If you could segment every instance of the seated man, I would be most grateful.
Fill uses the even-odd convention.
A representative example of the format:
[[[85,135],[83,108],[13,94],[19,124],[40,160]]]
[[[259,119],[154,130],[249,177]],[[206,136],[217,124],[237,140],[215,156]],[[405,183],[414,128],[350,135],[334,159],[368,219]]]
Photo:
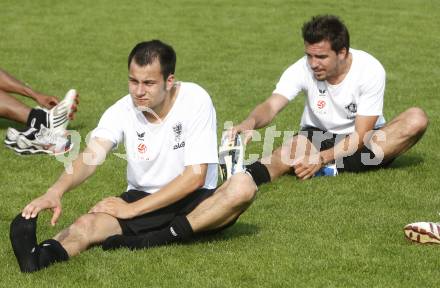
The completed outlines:
[[[17,130],[13,128],[8,128],[5,143],[8,148],[14,149],[17,153],[24,154],[31,154],[42,153],[53,154],[56,152],[56,143],[52,142],[42,142],[42,137],[34,137],[39,133],[46,131],[54,131],[65,130],[68,124],[69,120],[73,118],[78,102],[78,98],[75,90],[69,91],[64,100],[59,102],[57,98],[53,96],[49,96],[35,91],[4,71],[0,69],[0,117],[5,118],[22,123],[26,125],[25,129],[21,130]],[[43,108],[30,108],[9,94],[14,93],[29,97],[35,100]],[[61,152],[65,151],[65,145],[62,145]],[[47,130],[41,131],[41,127],[47,128]]]
[[[289,67],[283,74],[271,96],[256,107],[244,121],[232,128],[231,134],[245,133],[247,142],[253,130],[267,126],[284,107],[303,90],[306,97],[304,110],[301,121],[301,131],[267,157],[250,165],[247,169],[256,170],[261,177],[255,181],[261,183],[271,181],[284,174],[294,172],[299,179],[310,179],[326,165],[334,162],[339,172],[347,171],[360,172],[387,166],[397,157],[412,147],[422,136],[427,128],[428,118],[422,109],[414,107],[405,111],[386,124],[383,115],[383,100],[385,88],[385,71],[379,61],[366,52],[350,48],[348,29],[337,17],[328,15],[314,17],[302,27],[302,31],[306,55]]]
[[[104,250],[126,247],[132,249],[147,248],[178,241],[190,240],[194,233],[218,231],[232,225],[253,200],[256,189],[251,177],[243,173],[236,174],[217,189],[217,161],[216,114],[210,98],[206,91],[196,84],[187,82],[176,82],[174,76],[176,56],[172,47],[157,40],[153,40],[135,45],[128,58],[128,80],[129,94],[107,109],[93,133],[87,147],[72,164],[74,171],[70,174],[64,172],[45,194],[29,203],[11,224],[10,238],[13,249],[22,272],[33,272],[78,254],[94,244],[102,244]],[[119,197],[109,197],[96,204],[88,213],[80,217],[69,227],[50,239],[37,244],[36,223],[38,212],[47,209],[54,211],[51,222],[54,226],[61,213],[61,198],[63,194],[81,184],[94,173],[98,165],[104,161],[107,154],[120,143],[124,143],[127,156],[127,190]]]

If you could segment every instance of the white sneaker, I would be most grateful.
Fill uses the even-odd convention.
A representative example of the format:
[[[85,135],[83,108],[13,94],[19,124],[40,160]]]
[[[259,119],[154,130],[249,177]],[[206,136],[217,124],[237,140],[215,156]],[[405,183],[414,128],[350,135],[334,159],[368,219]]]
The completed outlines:
[[[63,100],[50,110],[37,106],[36,108],[42,110],[46,112],[46,120],[44,125],[51,130],[52,134],[64,135],[68,125],[71,117],[75,110],[76,100],[78,95],[75,89],[70,89],[66,94]],[[6,137],[4,141],[5,145],[9,148],[13,149],[17,147],[17,140],[20,134],[22,134],[27,137],[29,137],[31,133],[36,133],[34,132],[40,128],[33,126],[35,124],[31,124],[32,126],[25,129],[26,130],[18,130],[11,127],[7,129]]]
[[[68,152],[73,148],[73,144],[70,139],[69,135],[65,135],[67,131],[64,131],[64,134],[55,133],[54,134],[52,130],[41,125],[40,129],[30,128],[34,131],[28,135],[20,134],[17,139],[16,145],[13,149],[19,154],[23,155],[36,154],[42,154],[59,155]]]
[[[233,175],[237,173],[245,171],[244,162],[244,149],[240,135],[236,135],[232,141],[227,134],[228,133],[224,133],[221,141],[221,145],[219,148],[219,156],[220,174],[222,181],[226,181],[228,179]]]
[[[27,130],[24,131],[18,130],[12,127],[7,128],[6,137],[4,141],[5,145],[9,147],[14,146],[16,143],[16,141],[20,133],[23,133],[27,131]]]
[[[440,223],[428,222],[416,222],[418,223],[407,224],[404,228],[405,237],[411,241],[424,244],[425,243],[431,243],[440,244]]]
[[[74,111],[75,106],[78,95],[75,89],[70,89],[66,94],[63,100],[56,105],[56,106],[49,110],[48,115],[47,127],[52,130],[51,133],[60,134],[64,134],[69,122],[71,115]]]

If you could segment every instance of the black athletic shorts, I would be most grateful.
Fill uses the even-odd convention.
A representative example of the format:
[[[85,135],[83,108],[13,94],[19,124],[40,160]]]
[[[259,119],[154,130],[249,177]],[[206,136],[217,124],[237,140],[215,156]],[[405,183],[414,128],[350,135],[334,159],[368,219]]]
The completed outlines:
[[[184,198],[171,205],[146,214],[129,219],[118,219],[120,225],[122,229],[123,235],[131,236],[143,234],[156,230],[159,230],[168,226],[175,217],[181,215],[187,215],[192,211],[204,200],[213,195],[216,189],[203,189],[203,188],[195,191]],[[126,202],[131,203],[141,199],[150,195],[152,195],[143,191],[134,190],[130,190],[119,195]]]
[[[390,159],[386,161],[380,161],[380,163],[375,163],[371,165],[364,164],[362,160],[362,154],[364,154],[364,158],[372,159],[376,158],[375,154],[369,149],[365,146],[352,155],[342,158],[343,168],[341,163],[337,163],[337,168],[338,172],[360,172],[373,170],[381,168],[385,168],[389,166],[395,159]],[[321,151],[327,150],[333,148],[337,142],[345,139],[346,135],[331,134],[333,138],[329,138],[322,141],[320,147],[315,147]],[[312,138],[314,134],[313,132],[323,133],[326,132],[318,128],[312,127],[302,127],[300,133],[307,133],[307,137],[309,141],[313,143]],[[315,142],[316,140],[318,136],[315,136]]]

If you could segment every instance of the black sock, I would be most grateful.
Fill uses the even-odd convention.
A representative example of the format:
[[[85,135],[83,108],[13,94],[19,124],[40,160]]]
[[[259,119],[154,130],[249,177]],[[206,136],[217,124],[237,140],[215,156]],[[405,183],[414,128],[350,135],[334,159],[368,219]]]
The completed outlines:
[[[41,125],[42,125],[49,128],[48,126],[48,122],[47,115],[48,115],[44,110],[40,109],[34,109],[36,108],[32,109],[31,110],[29,114],[26,125],[28,127],[32,127],[38,129],[40,129]]]
[[[14,253],[18,262],[21,272],[33,272],[39,270],[38,261],[38,249],[36,235],[37,218],[24,219],[19,213],[12,222],[10,226],[10,239]]]
[[[39,249],[38,264],[40,269],[44,268],[54,263],[58,262],[67,261],[69,257],[67,252],[62,246],[59,242],[53,239],[48,239],[39,244]]]
[[[167,227],[161,230],[151,232],[143,235],[133,236],[115,235],[108,238],[104,241],[102,246],[104,250],[108,250],[125,247],[131,249],[136,249],[151,248],[157,246],[165,245],[174,242],[183,242],[191,239],[193,232],[192,228],[186,217],[187,216],[177,216]]]
[[[271,181],[270,175],[268,170],[266,166],[259,161],[258,161],[246,166],[246,172],[251,175],[253,179],[257,186],[261,186],[260,185]]]

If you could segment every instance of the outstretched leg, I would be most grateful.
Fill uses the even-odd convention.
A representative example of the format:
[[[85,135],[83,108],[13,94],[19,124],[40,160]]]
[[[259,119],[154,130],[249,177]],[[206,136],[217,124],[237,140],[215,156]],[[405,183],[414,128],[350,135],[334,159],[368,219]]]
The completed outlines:
[[[69,256],[74,256],[85,250],[92,245],[101,243],[109,236],[117,234],[122,234],[121,228],[116,218],[107,214],[101,213],[95,213],[91,214],[86,214],[77,219],[73,224],[56,235],[54,239],[59,242],[67,252]]]
[[[124,247],[134,249],[150,248],[175,242],[183,242],[192,238],[193,234],[218,229],[224,227],[236,220],[251,204],[256,194],[257,188],[252,178],[248,174],[242,173],[238,173],[233,176],[215,191],[213,195],[204,200],[191,212],[187,215],[179,215],[174,218],[168,226],[162,229],[142,235],[133,236],[117,235],[110,237],[103,242],[103,250],[109,250]]]
[[[69,227],[61,232],[52,239],[46,240],[37,245],[36,232],[36,218],[26,219],[19,214],[11,224],[10,238],[13,249],[22,272],[33,272],[44,268],[54,263],[68,260],[69,256],[73,256],[78,254],[94,244],[100,243],[110,236],[123,233],[119,224],[116,218],[102,213],[95,214],[86,214],[82,216]]]

